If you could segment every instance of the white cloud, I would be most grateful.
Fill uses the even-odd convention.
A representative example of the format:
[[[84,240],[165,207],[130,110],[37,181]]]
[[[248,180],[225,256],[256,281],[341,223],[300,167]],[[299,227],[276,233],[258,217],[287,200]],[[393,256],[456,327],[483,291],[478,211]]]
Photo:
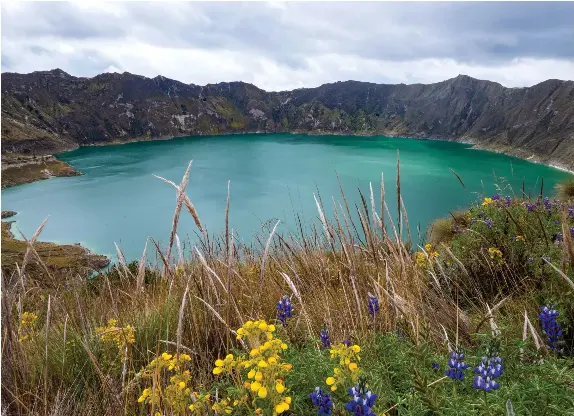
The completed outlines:
[[[544,6],[545,15],[540,15],[535,7],[504,5],[481,5],[421,4],[416,7],[401,4],[356,3],[236,3],[216,4],[194,3],[108,3],[91,2],[68,4],[2,4],[2,71],[27,72],[60,68],[76,76],[94,76],[101,72],[126,71],[151,77],[159,74],[188,83],[201,84],[240,80],[253,83],[266,90],[285,90],[350,79],[380,83],[423,83],[436,82],[462,74],[495,81],[510,87],[531,85],[549,78],[571,79],[574,72],[574,31],[561,16],[564,6]],[[508,9],[519,7],[512,17],[508,18]],[[531,31],[525,32],[520,23],[529,24]]]

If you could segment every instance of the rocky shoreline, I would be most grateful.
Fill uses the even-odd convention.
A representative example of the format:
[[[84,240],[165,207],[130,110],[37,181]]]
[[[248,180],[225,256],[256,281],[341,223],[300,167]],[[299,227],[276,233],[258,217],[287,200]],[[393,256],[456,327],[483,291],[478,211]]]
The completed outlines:
[[[69,275],[71,279],[78,275],[86,278],[95,271],[99,271],[110,264],[110,259],[105,256],[94,253],[78,244],[72,245],[62,245],[50,242],[36,242],[34,247],[43,263],[51,274],[57,272],[59,276]],[[1,248],[2,266],[2,272],[9,278],[17,272],[16,263],[21,267],[28,246],[26,242],[15,238],[11,230],[12,221],[2,221],[2,244]],[[52,285],[62,283],[50,281],[50,276],[35,258],[28,263],[28,268],[33,270],[33,274],[41,284]]]
[[[1,170],[2,174],[1,187],[3,189],[13,186],[52,178],[53,177],[63,177],[76,176],[83,175],[68,164],[57,159],[51,155],[35,157],[9,154],[2,155],[2,165]]]
[[[16,211],[7,210],[3,210],[1,213],[1,219],[4,219],[9,218],[18,214],[17,213]]]

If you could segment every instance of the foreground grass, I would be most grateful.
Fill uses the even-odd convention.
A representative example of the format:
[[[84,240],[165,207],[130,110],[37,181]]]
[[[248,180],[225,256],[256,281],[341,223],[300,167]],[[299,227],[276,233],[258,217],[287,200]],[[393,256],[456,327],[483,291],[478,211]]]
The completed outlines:
[[[364,377],[370,390],[378,395],[372,411],[379,415],[490,415],[510,414],[549,415],[570,415],[574,406],[574,374],[572,356],[573,271],[574,253],[569,233],[574,224],[574,216],[568,216],[572,201],[550,202],[551,210],[541,198],[533,210],[520,198],[486,200],[440,225],[447,232],[435,233],[432,245],[409,250],[389,216],[384,227],[373,196],[352,214],[347,204],[334,211],[330,222],[318,197],[320,226],[306,236],[263,236],[260,247],[242,246],[229,233],[218,239],[206,233],[192,203],[184,195],[187,174],[178,190],[179,201],[169,248],[154,247],[163,262],[159,267],[120,263],[111,271],[88,281],[68,275],[66,287],[33,285],[33,269],[26,265],[3,275],[2,405],[13,414],[229,414],[317,414],[309,396],[317,386],[332,394],[335,414],[342,414],[350,398],[346,390]],[[263,366],[261,382],[269,387],[264,394],[252,389],[254,379],[242,365],[262,343],[248,337],[238,341],[238,328],[263,318],[271,338],[286,346],[274,351],[269,365]],[[500,389],[487,393],[472,387],[473,368],[493,345],[504,362],[504,372],[498,380]],[[179,211],[184,205],[194,218],[203,239],[186,262],[175,239]],[[537,316],[545,303],[555,305],[564,331],[558,353],[548,347]],[[450,350],[464,348],[468,365],[464,382],[445,377]],[[361,354],[350,363],[334,361],[318,335],[327,328],[333,350],[350,351],[339,343],[348,340]],[[278,321],[277,301],[289,295],[294,310],[285,327]],[[337,368],[342,368],[340,389],[332,390],[328,381]],[[231,352],[230,370],[212,370]],[[368,306],[371,298],[378,298],[378,309],[372,314]],[[387,206],[382,197],[380,213]],[[275,368],[276,361],[288,366]]]

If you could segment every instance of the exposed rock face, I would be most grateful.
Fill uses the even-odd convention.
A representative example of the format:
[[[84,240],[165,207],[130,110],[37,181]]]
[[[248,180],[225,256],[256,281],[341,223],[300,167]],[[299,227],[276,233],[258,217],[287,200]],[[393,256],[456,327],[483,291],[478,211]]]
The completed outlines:
[[[160,76],[152,79],[127,73],[105,73],[92,78],[77,78],[58,70],[25,74],[2,73],[2,152],[33,154],[51,154],[85,145],[164,138],[175,136],[248,132],[303,132],[329,134],[381,134],[471,142],[483,147],[556,163],[574,170],[574,81],[549,80],[528,88],[506,88],[497,83],[461,76],[434,84],[389,85],[350,81],[323,85],[319,87],[282,92],[266,92],[250,84],[239,82],[212,84],[205,86],[186,84]]]

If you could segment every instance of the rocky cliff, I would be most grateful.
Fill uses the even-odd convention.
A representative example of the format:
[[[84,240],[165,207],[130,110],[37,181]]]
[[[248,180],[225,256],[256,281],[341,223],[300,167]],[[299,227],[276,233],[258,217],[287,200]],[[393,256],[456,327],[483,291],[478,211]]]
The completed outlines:
[[[246,132],[305,132],[321,134],[379,134],[470,142],[483,147],[574,169],[574,81],[549,80],[528,88],[506,88],[497,83],[461,76],[434,84],[390,85],[351,81],[326,84],[319,87],[280,92],[266,92],[250,84],[239,82],[212,84],[201,86],[183,83],[160,76],[151,79],[128,73],[106,73],[90,78],[77,78],[58,69],[27,74],[2,73],[2,152],[39,155],[51,154],[85,145],[164,138],[176,136]]]

